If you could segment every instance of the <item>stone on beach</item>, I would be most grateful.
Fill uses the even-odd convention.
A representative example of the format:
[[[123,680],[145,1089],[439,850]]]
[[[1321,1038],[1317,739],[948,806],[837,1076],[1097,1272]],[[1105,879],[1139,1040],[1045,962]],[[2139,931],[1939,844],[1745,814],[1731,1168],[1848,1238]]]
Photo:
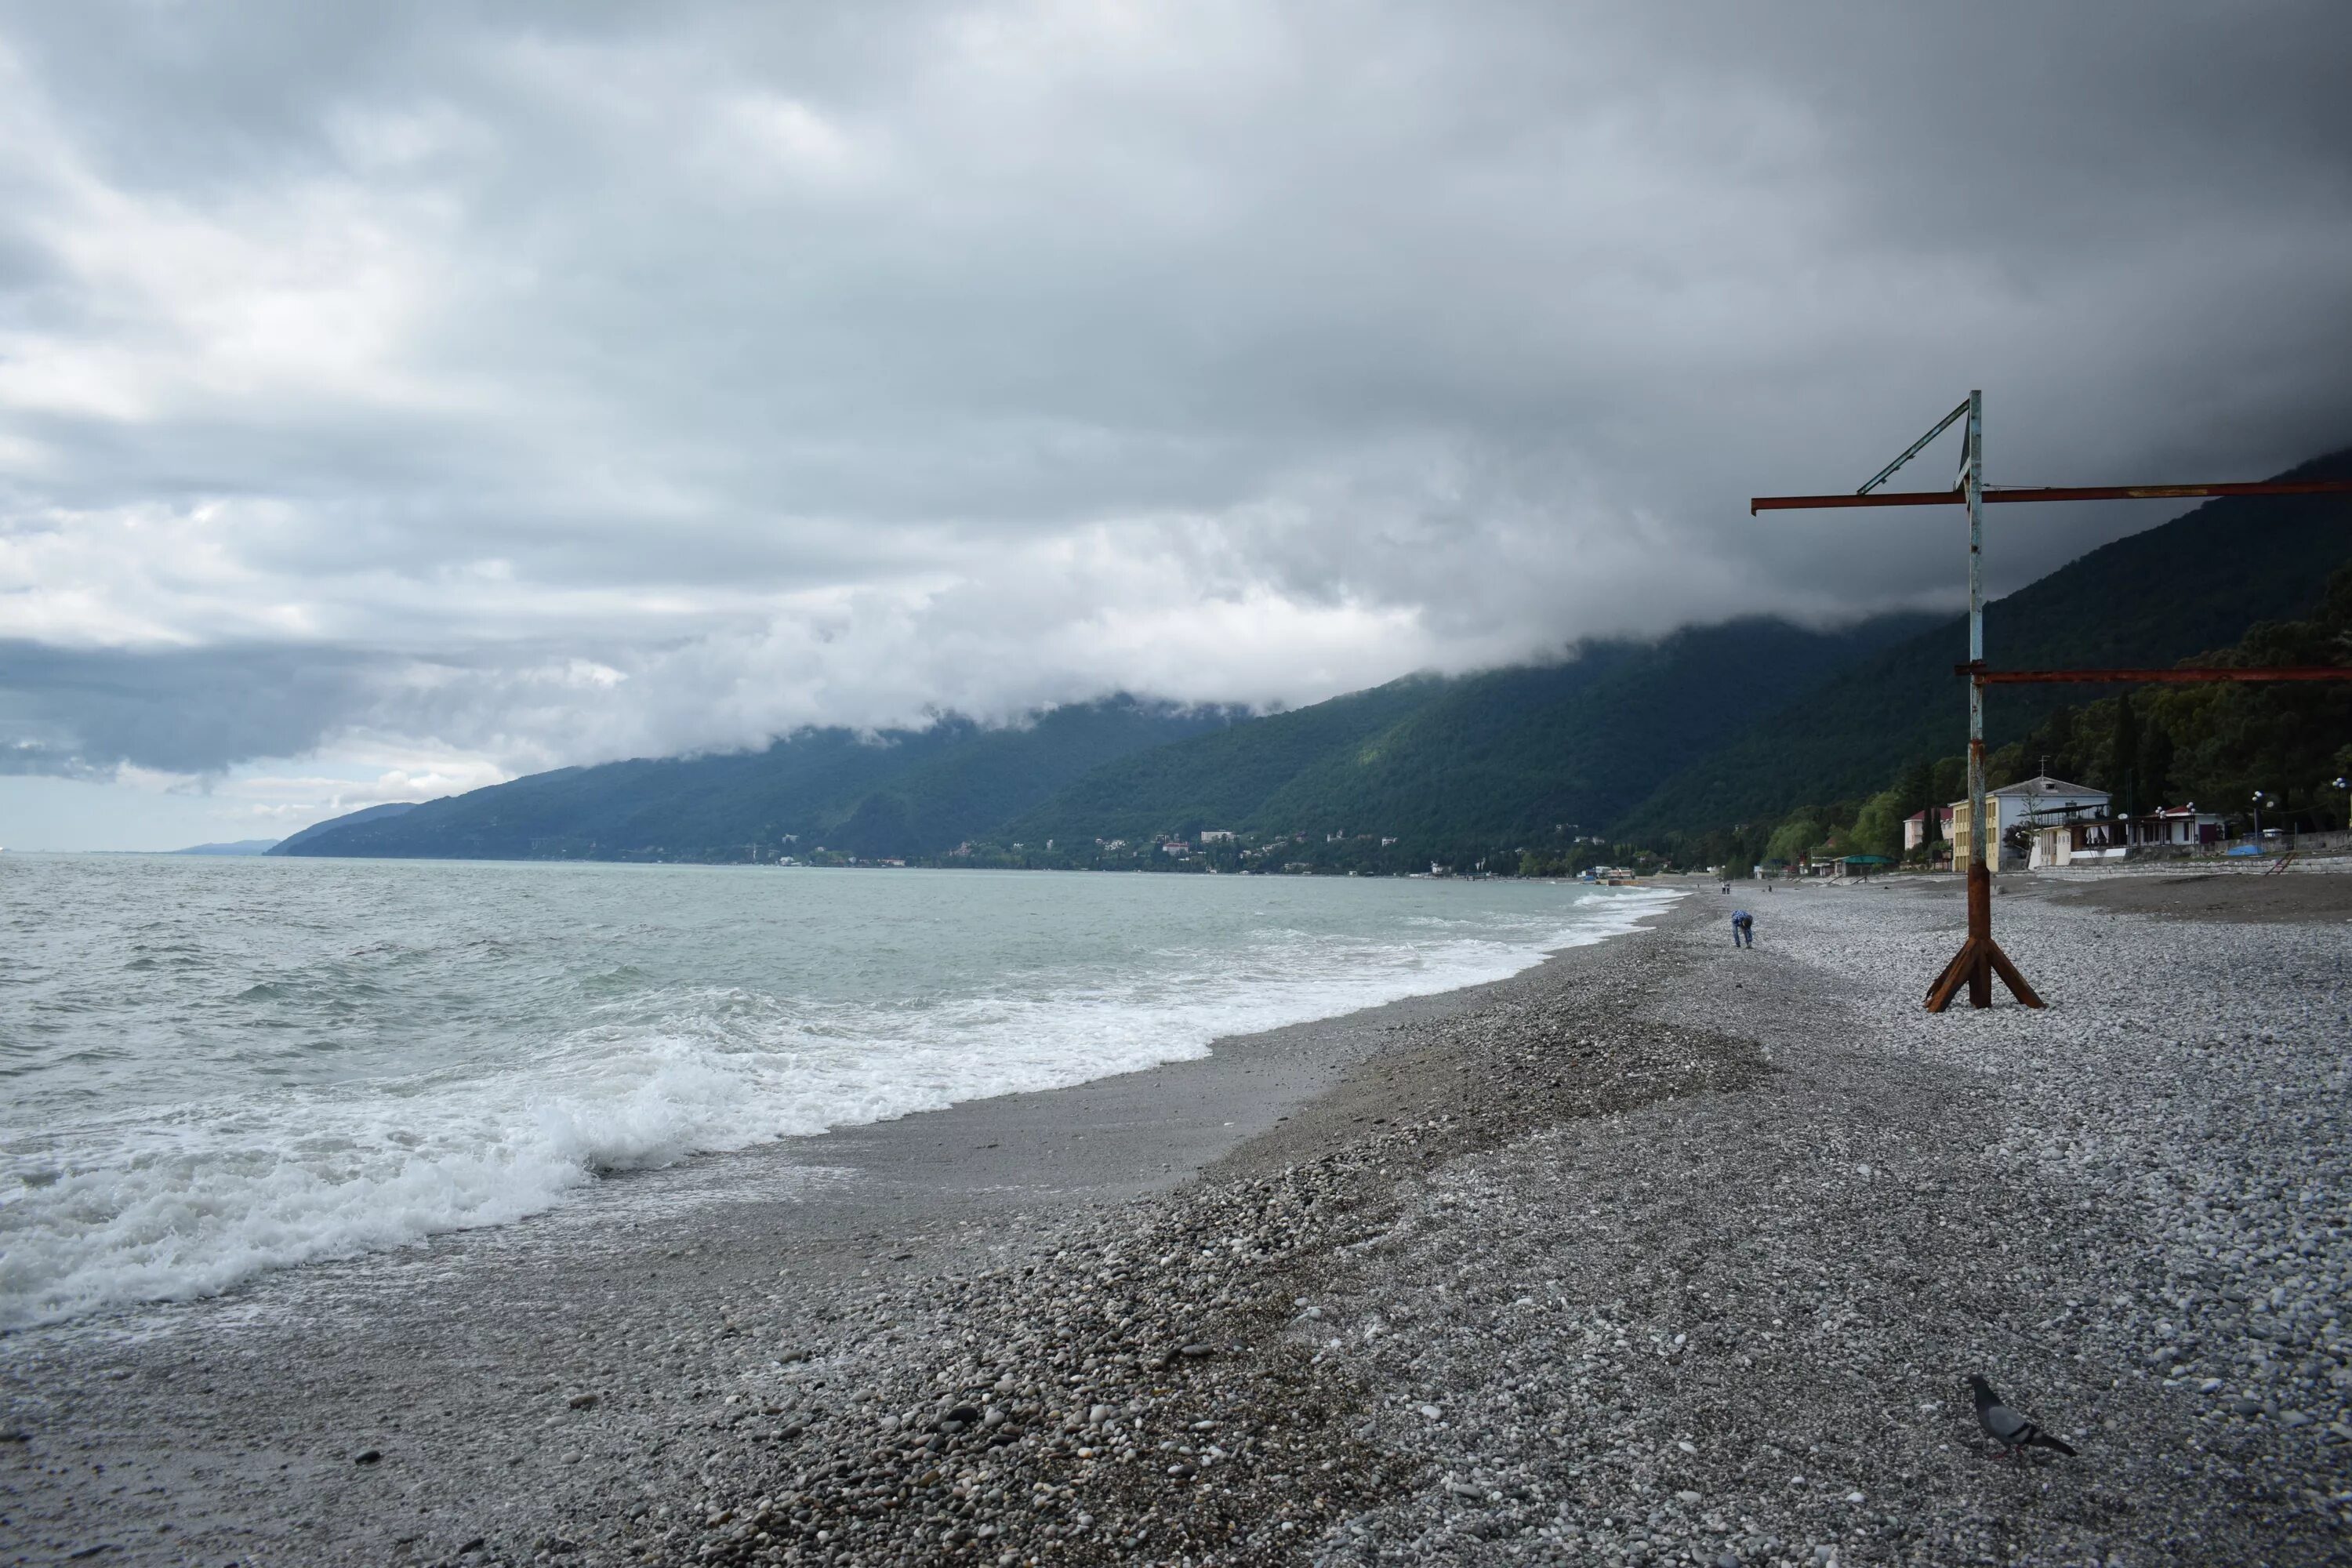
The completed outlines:
[[[481,1429],[473,1391],[457,1384],[353,1408],[346,1426],[383,1431],[398,1461],[365,1479],[337,1470],[343,1515],[383,1519],[383,1552],[320,1549],[308,1561],[387,1561],[421,1506],[455,1510],[396,1560],[443,1561],[461,1539],[485,1562],[694,1563],[1540,1563],[2328,1562],[2347,1537],[2352,1373],[2341,1302],[2352,1296],[2347,1001],[2338,927],[2111,921],[2020,884],[2001,906],[2003,940],[2055,1005],[1927,1017],[1916,994],[1947,953],[1957,899],[1904,889],[1873,900],[1778,900],[1771,966],[1733,969],[1684,913],[1391,1027],[1339,1086],[1179,1188],[1096,1206],[1040,1199],[935,1233],[891,1210],[841,1238],[838,1279],[777,1268],[795,1236],[738,1234],[740,1278],[667,1270],[542,1306],[548,1357],[483,1354],[483,1387],[511,1387],[520,1428]],[[1958,1378],[1980,1364],[2007,1373],[2095,1459],[2065,1470],[1986,1460]],[[481,1456],[464,1496],[401,1500],[441,1451]],[[159,1361],[105,1389],[124,1401],[177,1371]],[[912,1266],[857,1272],[884,1246],[912,1247]]]
[[[2116,1225],[2111,1175],[2152,1146],[2222,1172],[2248,1198],[2291,1171],[2320,1131],[2315,1121],[2221,1156],[2176,1138],[2165,1115],[2119,1115],[2147,1091],[2146,1039],[2125,1008],[1927,1020],[1873,982],[1898,966],[1925,964],[1949,911],[1905,899],[1849,917],[1824,902],[1784,920],[1788,954],[1838,986],[1839,1011],[1781,1006],[1664,944],[1597,957],[1557,1007],[1498,1002],[1399,1043],[1450,1081],[1444,1095],[1276,1172],[1220,1176],[1055,1237],[1054,1268],[1007,1277],[999,1306],[959,1300],[959,1320],[982,1327],[964,1381],[994,1385],[997,1366],[1033,1364],[1070,1435],[959,1475],[1018,1556],[1084,1538],[1070,1500],[1111,1522],[1106,1561],[1155,1508],[1161,1551],[1344,1563],[1455,1555],[1450,1542],[1514,1542],[1528,1561],[1843,1562],[1895,1553],[2003,1558],[1952,1401],[1926,1400],[1891,1429],[1881,1413],[1896,1389],[1954,1382],[1990,1329],[2061,1335],[2088,1359],[2035,1369],[2035,1383],[2084,1399],[2105,1431],[2100,1478],[2051,1482],[2083,1492],[2082,1524],[2054,1523],[2037,1548],[2066,1556],[2228,1541],[2317,1551],[2346,1522],[2323,1485],[2316,1503],[2244,1507],[2297,1462],[2289,1451],[2229,1453],[2200,1434],[2206,1482],[2242,1500],[2234,1519],[2181,1496],[2158,1427],[2195,1432],[2199,1406],[2164,1414],[2176,1355],[2220,1365],[2221,1324],[2187,1328],[2200,1296],[2147,1272],[2138,1231]],[[2305,1264],[2305,1285],[2343,1279],[2343,1231],[2304,1226],[2294,1250],[2272,1241],[2220,1252]],[[2062,951],[2081,921],[2023,899],[2006,918]],[[1108,1446],[1133,1441],[1158,1458],[1159,1501]],[[2018,1158],[2052,1165],[2032,1205],[1999,1179]],[[2273,1309],[2237,1316],[2238,1343],[2272,1344]],[[2202,1117],[2187,1092],[2208,1058],[2190,1048],[2183,1087],[2157,1104]],[[1567,1016],[1584,1062],[1568,1079],[1552,1070]],[[2198,1205],[2187,1218],[2255,1218],[2251,1200]],[[1122,1386],[1142,1394],[1138,1442],[1112,1396]],[[1844,1393],[1826,1423],[1810,1403],[1824,1376]],[[2199,1275],[2211,1239],[2163,1256]],[[1172,1321],[1204,1331],[1139,1352]],[[1813,1511],[1826,1504],[1851,1521],[1825,1540]],[[1977,1142],[1949,1131],[1963,1114],[1995,1131]],[[1465,1416],[1405,1392],[1447,1390]]]

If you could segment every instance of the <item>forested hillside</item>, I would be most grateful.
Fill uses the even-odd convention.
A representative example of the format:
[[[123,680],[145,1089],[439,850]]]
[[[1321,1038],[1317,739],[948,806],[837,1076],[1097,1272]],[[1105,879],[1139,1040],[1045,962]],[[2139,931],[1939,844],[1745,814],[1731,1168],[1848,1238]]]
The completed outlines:
[[[1195,834],[1203,827],[1223,828],[1252,819],[1270,796],[1333,754],[1348,752],[1435,700],[1448,683],[1430,677],[1414,677],[1297,710],[1273,714],[1104,764],[1002,829],[996,837],[1009,842],[1079,841],[1098,837],[1139,840],[1165,833]]]
[[[1995,788],[2043,773],[2110,793],[2115,813],[2135,816],[2162,806],[2193,805],[2222,816],[2232,832],[2255,825],[2304,832],[2345,827],[2352,799],[2343,781],[2352,775],[2352,680],[2064,688],[2079,700],[2047,711],[2027,734],[1990,753],[1987,780]],[[1937,842],[1906,847],[1901,824],[1911,813],[1957,801],[1964,788],[1964,760],[1957,753],[1895,771],[1879,792],[1862,798],[1813,798],[1774,819],[1751,820],[1738,830],[1675,831],[1665,847],[1677,860],[1738,865],[1858,853],[1929,862],[1943,850]],[[2352,565],[2336,573],[2311,618],[2257,622],[2231,646],[2190,655],[2196,663],[2234,668],[2329,667],[2352,670]],[[2102,689],[2116,693],[2083,702],[2081,694]]]
[[[1456,679],[1402,682],[1130,758],[1089,776],[1010,826],[1009,835],[1025,841],[1077,841],[1216,828],[1266,834],[1333,832],[1397,837],[1417,855],[1469,855],[1525,839],[1594,834],[1642,796],[1662,774],[1703,753],[1778,694],[1811,686],[1830,672],[1916,632],[1927,617],[1893,616],[1830,634],[1762,618],[1680,631],[1656,643],[1612,642],[1586,645],[1563,662],[1492,671]]]
[[[920,856],[939,853],[1008,820],[1106,761],[1227,725],[1234,714],[1119,699],[1055,709],[1026,727],[991,729],[953,718],[922,731],[861,736],[842,729],[805,731],[758,752],[629,762],[551,772],[422,805],[401,816],[343,822],[284,848],[296,855],[470,858],[746,859],[755,843],[772,859],[785,836],[862,856]]]
[[[1986,608],[1986,646],[1990,665],[2011,668],[2163,665],[2237,641],[2255,621],[2299,619],[2314,611],[2331,571],[2352,559],[2352,495],[2216,499],[2171,521],[2105,545]],[[1956,616],[1836,676],[1791,701],[1765,705],[1726,743],[1670,775],[1613,826],[1622,837],[1649,839],[1779,817],[1801,803],[1870,794],[1903,767],[1954,753],[1965,740],[1966,689],[1952,669],[1968,656],[1964,617]],[[2064,689],[2009,687],[1988,693],[1987,732],[1994,747],[2015,740],[2079,694]],[[2352,479],[2352,449],[2299,467],[2282,478]]]

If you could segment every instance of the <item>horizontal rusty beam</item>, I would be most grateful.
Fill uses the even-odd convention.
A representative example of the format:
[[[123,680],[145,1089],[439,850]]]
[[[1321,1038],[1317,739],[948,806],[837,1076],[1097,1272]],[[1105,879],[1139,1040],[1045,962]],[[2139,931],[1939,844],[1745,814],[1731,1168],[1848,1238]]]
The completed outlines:
[[[2352,481],[2274,481],[2263,482],[2137,486],[1987,488],[1983,499],[1987,503],[2041,502],[2112,500],[2179,499],[2352,493]],[[1956,489],[1944,491],[1751,497],[1751,516],[1762,510],[1836,509],[1860,507],[1964,505],[1965,492]]]
[[[1844,493],[1830,495],[1761,497],[1750,498],[1751,516],[1762,510],[1803,510],[1861,507],[1899,507],[1951,504],[1964,504],[1965,495],[1958,489],[1947,491],[1912,492],[1879,491],[1861,494]],[[1993,499],[1990,491],[1986,499]]]
[[[2131,668],[2059,670],[1992,670],[1966,663],[1954,666],[1954,674],[1987,684],[2060,683],[2180,683],[2352,680],[2352,667],[2214,667],[2161,669]]]

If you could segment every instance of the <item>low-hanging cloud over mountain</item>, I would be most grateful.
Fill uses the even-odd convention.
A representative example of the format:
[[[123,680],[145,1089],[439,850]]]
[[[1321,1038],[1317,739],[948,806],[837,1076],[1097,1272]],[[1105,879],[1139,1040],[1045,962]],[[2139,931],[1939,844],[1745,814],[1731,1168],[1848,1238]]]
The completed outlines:
[[[1961,559],[1951,515],[1746,516],[1750,492],[1850,487],[1979,384],[1996,480],[2054,482],[2249,477],[2342,444],[2352,432],[2352,104],[2337,80],[2352,26],[2341,5],[1659,6],[975,3],[899,5],[0,5],[0,755],[7,771],[103,776],[123,765],[191,776],[373,735],[505,769],[757,742],[803,723],[899,724],[950,709],[993,718],[1117,689],[1202,701],[1298,702],[1422,668],[1490,665],[1598,637],[1761,609],[1816,618],[1951,598]],[[1995,575],[2019,582],[2153,514],[2076,508],[1998,520]]]

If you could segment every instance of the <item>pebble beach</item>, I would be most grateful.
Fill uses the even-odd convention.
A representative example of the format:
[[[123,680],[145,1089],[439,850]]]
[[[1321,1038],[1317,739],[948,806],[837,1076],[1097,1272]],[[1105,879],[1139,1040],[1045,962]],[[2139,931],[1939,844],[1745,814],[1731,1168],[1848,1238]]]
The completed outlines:
[[[2352,1046],[2352,875],[2005,879],[1996,930],[2052,1006],[1925,1015],[1918,997],[1958,939],[1956,882],[1690,893],[1639,932],[1564,953],[1512,981],[1220,1047],[1214,1058],[1083,1089],[1010,1098],[709,1163],[682,1184],[673,1222],[526,1226],[506,1239],[453,1238],[394,1271],[318,1273],[323,1317],[223,1301],[88,1332],[11,1337],[0,1562],[504,1563],[2315,1563],[2343,1561],[2352,1523],[2352,1181],[2345,1127]],[[2000,1457],[1979,1432],[1962,1380],[1976,1372],[2081,1454]],[[1756,912],[1757,947],[1731,947],[1731,906]],[[691,1183],[736,1188],[731,1205],[685,1201]]]

